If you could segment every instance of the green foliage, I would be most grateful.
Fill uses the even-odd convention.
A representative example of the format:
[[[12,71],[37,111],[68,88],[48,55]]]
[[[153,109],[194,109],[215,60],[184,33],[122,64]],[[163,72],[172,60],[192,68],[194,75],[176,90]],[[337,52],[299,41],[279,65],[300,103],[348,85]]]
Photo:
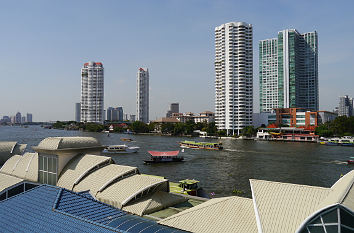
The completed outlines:
[[[322,137],[343,136],[353,136],[354,134],[354,117],[352,116],[353,117],[339,116],[341,117],[337,117],[334,121],[328,122],[325,123],[318,126],[315,131],[316,134]]]
[[[84,125],[84,129],[85,131],[94,132],[100,132],[104,130],[105,129],[103,125],[102,124],[92,123],[88,123]]]
[[[227,136],[227,131],[225,130],[221,130],[217,132],[217,136],[222,137]]]
[[[246,126],[246,127],[242,129],[241,133],[243,136],[250,137],[255,136],[257,132],[257,128],[256,130],[253,126]]]
[[[53,128],[58,129],[64,129],[64,128],[66,124],[65,122],[57,121],[57,122],[53,124]]]
[[[136,121],[132,123],[130,127],[131,130],[136,133],[145,133],[149,132],[149,128],[148,125],[143,122],[139,121]]]

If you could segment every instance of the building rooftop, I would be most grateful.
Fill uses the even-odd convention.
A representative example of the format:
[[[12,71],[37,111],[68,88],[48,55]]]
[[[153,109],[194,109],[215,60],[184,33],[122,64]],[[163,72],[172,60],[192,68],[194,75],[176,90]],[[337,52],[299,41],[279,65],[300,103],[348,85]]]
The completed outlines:
[[[21,194],[12,197],[0,202],[0,223],[2,232],[99,232],[139,232],[143,233],[162,232],[184,232],[173,228],[162,226],[153,221],[139,217],[130,215],[126,212],[95,200],[83,194],[79,194],[65,189],[47,185],[41,185]]]

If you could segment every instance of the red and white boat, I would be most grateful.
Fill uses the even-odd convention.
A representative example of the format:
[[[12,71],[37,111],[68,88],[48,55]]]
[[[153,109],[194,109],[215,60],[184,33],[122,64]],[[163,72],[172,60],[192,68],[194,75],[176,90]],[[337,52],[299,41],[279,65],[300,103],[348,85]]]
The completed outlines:
[[[183,156],[179,156],[179,152],[181,151],[164,151],[166,152],[160,151],[149,151],[147,152],[151,155],[150,160],[144,160],[145,163],[156,163],[175,162],[179,162],[184,160],[184,158]]]
[[[354,164],[354,157],[350,157],[348,161],[347,159],[347,164]]]

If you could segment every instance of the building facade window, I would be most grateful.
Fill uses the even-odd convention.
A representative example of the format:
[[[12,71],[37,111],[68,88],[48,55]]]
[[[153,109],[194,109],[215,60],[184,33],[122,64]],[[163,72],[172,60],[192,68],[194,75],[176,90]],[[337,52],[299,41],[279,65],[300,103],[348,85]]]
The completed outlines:
[[[46,155],[40,154],[39,157],[39,168],[38,172],[39,172],[38,176],[39,182],[45,184],[56,185],[57,180],[58,176],[58,159],[56,155]]]

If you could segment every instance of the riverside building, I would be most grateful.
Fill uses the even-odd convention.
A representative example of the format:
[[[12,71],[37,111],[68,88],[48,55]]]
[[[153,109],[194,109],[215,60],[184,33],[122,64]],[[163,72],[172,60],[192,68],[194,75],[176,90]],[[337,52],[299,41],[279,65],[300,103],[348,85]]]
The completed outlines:
[[[346,96],[343,96],[339,97],[339,102],[338,115],[341,116],[346,116],[348,117],[353,116],[353,98],[349,98],[347,94]]]
[[[81,122],[86,122],[103,123],[104,119],[104,70],[103,66],[101,62],[89,62],[84,64],[83,68],[81,70]]]
[[[150,122],[149,121],[149,73],[148,69],[139,68],[137,75],[137,120],[146,123]]]
[[[287,29],[279,32],[277,38],[262,40],[259,43],[259,66],[260,88],[260,112],[270,112],[275,108],[304,108],[316,111],[319,109],[318,67],[318,36],[316,31],[301,34],[294,29]]]
[[[231,22],[222,25],[215,28],[215,70],[216,74],[215,85],[215,119],[216,125],[219,130],[226,130],[228,135],[239,134],[242,129],[246,126],[252,125],[253,101],[253,59],[252,36],[252,25],[242,22]]]

